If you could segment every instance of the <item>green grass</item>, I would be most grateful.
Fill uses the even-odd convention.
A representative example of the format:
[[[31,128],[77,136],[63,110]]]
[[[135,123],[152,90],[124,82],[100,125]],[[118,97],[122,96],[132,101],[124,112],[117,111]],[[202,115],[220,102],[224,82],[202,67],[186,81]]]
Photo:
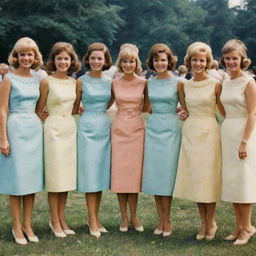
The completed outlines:
[[[51,233],[48,224],[50,216],[49,215],[46,197],[46,193],[41,193],[36,196],[36,202],[33,213],[33,226],[40,240],[38,244],[29,243],[25,246],[16,245],[13,240],[11,233],[11,219],[8,206],[8,197],[0,195],[0,256],[9,256],[13,255],[26,256],[113,256],[172,256],[176,255],[185,256],[206,256],[211,255],[224,256],[228,255],[237,256],[256,256],[256,238],[252,238],[246,246],[237,247],[232,245],[232,243],[222,240],[232,229],[234,225],[234,218],[231,204],[220,202],[217,207],[217,218],[218,230],[216,239],[210,242],[204,241],[196,241],[195,236],[198,230],[199,224],[199,217],[195,203],[182,200],[174,199],[172,209],[173,233],[170,238],[165,238],[153,235],[153,231],[157,224],[157,217],[153,197],[143,194],[139,196],[138,214],[145,230],[142,234],[131,229],[126,233],[122,233],[118,231],[120,217],[116,195],[109,192],[105,192],[102,199],[101,212],[101,222],[109,229],[110,233],[102,235],[98,240],[89,235],[87,226],[85,224],[87,220],[84,195],[76,193],[70,193],[66,211],[66,218],[69,226],[75,230],[77,234],[64,239],[55,238]],[[254,225],[255,223],[255,213],[252,219]]]

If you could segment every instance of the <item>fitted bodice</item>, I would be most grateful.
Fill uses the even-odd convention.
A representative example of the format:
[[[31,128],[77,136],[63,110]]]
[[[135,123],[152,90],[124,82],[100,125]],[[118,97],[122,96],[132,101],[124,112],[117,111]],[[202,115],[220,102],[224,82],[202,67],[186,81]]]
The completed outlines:
[[[214,117],[215,115],[216,99],[215,90],[215,86],[217,82],[218,81],[212,78],[208,78],[208,79],[201,81],[195,81],[192,79],[185,82],[184,88],[186,105],[189,113],[190,118],[191,117]]]
[[[68,79],[60,79],[49,76],[47,79],[49,87],[49,89],[46,106],[49,112],[49,115],[71,115],[75,99],[76,99],[76,83],[75,79],[69,77]]]
[[[82,81],[82,103],[85,108],[85,113],[89,111],[90,112],[105,112],[109,101],[111,96],[111,81],[110,79],[106,77],[100,78],[94,78],[86,74],[80,77]]]
[[[226,113],[226,117],[245,116],[248,114],[247,107],[245,96],[245,92],[246,86],[250,80],[254,80],[250,76],[246,75],[233,80],[228,79],[223,81],[222,89],[221,98],[220,98],[223,105]]]
[[[178,79],[174,77],[173,78],[161,79],[157,79],[156,77],[151,79],[148,82],[148,93],[152,107],[153,113],[174,113],[176,116],[176,110],[178,102],[177,83]]]
[[[34,112],[37,101],[39,97],[39,80],[38,80],[34,77],[25,77],[19,76],[13,73],[9,73],[5,75],[10,79],[11,85],[11,91],[10,95],[9,106],[10,112]]]

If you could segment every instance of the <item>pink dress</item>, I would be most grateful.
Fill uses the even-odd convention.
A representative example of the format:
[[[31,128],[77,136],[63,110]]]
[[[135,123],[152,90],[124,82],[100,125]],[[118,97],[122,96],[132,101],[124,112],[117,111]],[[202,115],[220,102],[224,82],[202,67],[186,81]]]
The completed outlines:
[[[141,191],[142,172],[143,164],[144,134],[145,130],[144,121],[141,115],[143,104],[144,92],[146,84],[146,80],[138,77],[130,81],[125,80],[121,77],[113,80],[113,91],[118,109],[118,111],[112,125],[111,133],[112,151],[112,160],[111,183],[111,191],[118,193],[137,193]]]

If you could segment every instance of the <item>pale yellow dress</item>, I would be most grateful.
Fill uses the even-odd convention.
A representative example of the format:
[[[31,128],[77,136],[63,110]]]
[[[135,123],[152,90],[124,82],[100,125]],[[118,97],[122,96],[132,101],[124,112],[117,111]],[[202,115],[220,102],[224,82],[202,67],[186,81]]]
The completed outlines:
[[[247,115],[248,113],[245,96],[245,90],[249,81],[254,79],[251,77],[246,75],[233,80],[224,80],[221,96],[221,100],[226,112],[226,118],[223,123],[221,131],[222,147],[222,200],[237,203],[256,203],[256,126],[253,130],[247,144],[248,148],[247,158],[241,160],[238,156],[238,152],[243,136],[247,120]]]
[[[64,79],[59,79],[49,76],[48,78],[49,90],[46,104],[48,109],[49,115],[45,122],[44,129],[44,142],[45,164],[45,189],[49,192],[62,192],[76,189],[76,181],[77,177],[76,170],[76,124],[74,119],[71,114],[74,102],[76,98],[76,82],[74,78]]]
[[[221,155],[220,132],[219,126],[216,119],[215,113],[216,103],[215,88],[217,80],[209,77],[207,80],[196,82],[191,79],[185,82],[184,88],[186,104],[189,112],[189,116],[183,126],[181,147],[177,175],[174,192],[174,196],[197,202],[206,203],[216,202],[220,196],[221,170]]]

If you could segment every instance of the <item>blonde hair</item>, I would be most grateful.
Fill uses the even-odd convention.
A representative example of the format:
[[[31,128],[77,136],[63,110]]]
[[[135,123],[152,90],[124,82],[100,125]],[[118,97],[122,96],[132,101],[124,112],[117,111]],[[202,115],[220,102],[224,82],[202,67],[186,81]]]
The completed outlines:
[[[9,55],[8,59],[8,63],[15,69],[19,67],[18,57],[18,53],[19,53],[32,50],[33,51],[35,55],[35,59],[33,64],[31,67],[31,69],[33,69],[37,70],[42,64],[42,56],[37,45],[34,40],[28,37],[24,37],[22,38],[21,38],[17,41]]]
[[[178,70],[178,73],[181,74],[186,74],[187,72],[187,67],[184,65],[180,65],[177,70]]]
[[[161,43],[157,43],[150,48],[148,59],[147,58],[146,63],[149,69],[156,71],[153,64],[153,60],[158,57],[160,53],[166,53],[168,61],[168,70],[174,70],[177,60],[177,58],[173,53],[169,47],[165,44]]]
[[[210,69],[213,58],[212,51],[210,47],[210,46],[205,43],[201,42],[194,42],[187,48],[186,57],[185,55],[184,62],[185,64],[188,69],[191,69],[191,58],[196,54],[201,54],[205,55],[207,63],[206,66],[206,70]]]
[[[121,65],[122,60],[125,58],[135,58],[136,62],[135,74],[136,73],[138,73],[142,71],[141,62],[138,55],[139,53],[139,51],[136,45],[128,43],[124,43],[126,44],[121,45],[120,49],[116,63],[116,65],[119,71],[122,72],[123,72]]]
[[[247,48],[243,42],[239,40],[235,39],[233,39],[226,42],[222,49],[222,56],[220,60],[221,65],[224,67],[225,67],[224,59],[224,55],[229,53],[233,51],[238,51],[241,57],[241,62],[240,67],[243,69],[245,69],[249,67],[251,63],[251,61],[247,56]]]

